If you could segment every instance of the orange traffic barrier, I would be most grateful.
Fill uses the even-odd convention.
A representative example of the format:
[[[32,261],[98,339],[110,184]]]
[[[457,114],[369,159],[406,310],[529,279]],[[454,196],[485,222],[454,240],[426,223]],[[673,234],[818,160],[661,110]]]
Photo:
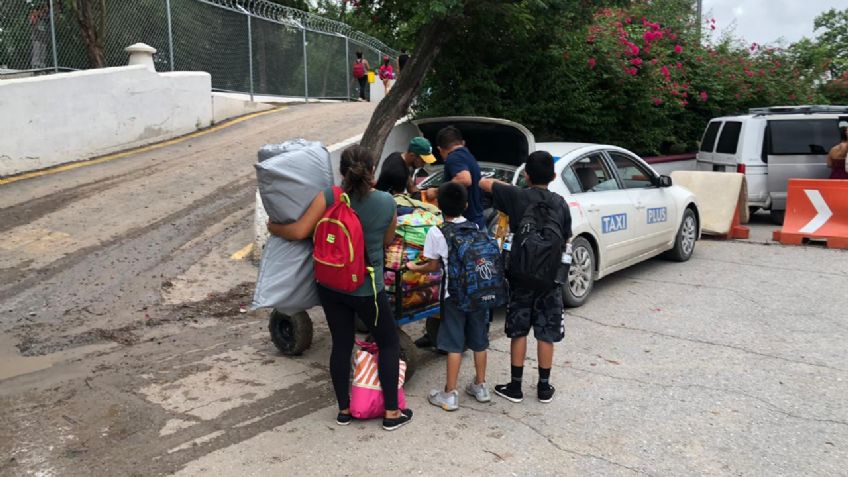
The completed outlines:
[[[782,229],[774,232],[773,239],[785,245],[800,245],[811,240],[825,241],[828,248],[848,249],[848,180],[813,180],[791,179],[788,184],[787,207]]]

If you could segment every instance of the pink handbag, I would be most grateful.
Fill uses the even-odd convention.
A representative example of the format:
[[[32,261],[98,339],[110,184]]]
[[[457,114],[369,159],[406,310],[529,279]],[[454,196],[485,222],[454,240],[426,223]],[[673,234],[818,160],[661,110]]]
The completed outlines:
[[[355,344],[361,348],[355,351],[353,359],[353,366],[354,376],[351,389],[350,410],[352,416],[357,419],[371,419],[383,417],[385,410],[385,403],[382,389],[380,384],[378,372],[378,349],[376,344],[357,340]],[[399,364],[398,397],[398,403],[399,409],[405,409],[406,407],[403,385],[405,378],[406,363],[400,359]]]

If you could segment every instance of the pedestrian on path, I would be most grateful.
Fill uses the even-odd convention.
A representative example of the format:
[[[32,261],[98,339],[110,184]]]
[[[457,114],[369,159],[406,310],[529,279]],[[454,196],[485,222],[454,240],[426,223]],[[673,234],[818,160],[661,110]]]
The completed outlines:
[[[397,60],[398,70],[398,75],[400,75],[408,62],[410,58],[409,54],[408,54],[406,49],[401,49],[401,53]]]
[[[350,401],[351,356],[355,339],[355,317],[359,317],[368,327],[379,348],[378,371],[385,402],[384,429],[393,431],[412,420],[412,410],[398,408],[398,391],[400,348],[397,328],[385,289],[383,275],[384,249],[394,238],[397,218],[395,200],[387,193],[372,189],[376,163],[374,156],[368,149],[355,145],[343,151],[340,162],[343,191],[350,197],[350,205],[359,217],[364,235],[367,256],[374,271],[374,277],[366,276],[361,286],[351,293],[345,293],[318,285],[318,294],[332,338],[332,350],[330,358],[330,372],[338,404],[337,424],[346,425],[351,422]],[[319,221],[334,201],[333,188],[318,193],[300,220],[290,224],[268,223],[268,231],[287,240],[303,240],[311,237]]]
[[[367,101],[366,90],[368,86],[367,75],[370,69],[370,65],[367,60],[363,58],[363,53],[360,51],[355,52],[356,58],[352,66],[352,75],[357,80],[359,89],[359,101]]]
[[[395,77],[393,68],[391,64],[390,59],[388,55],[384,55],[382,64],[379,69],[379,76],[384,86],[384,93],[388,94],[390,87],[390,83]]]

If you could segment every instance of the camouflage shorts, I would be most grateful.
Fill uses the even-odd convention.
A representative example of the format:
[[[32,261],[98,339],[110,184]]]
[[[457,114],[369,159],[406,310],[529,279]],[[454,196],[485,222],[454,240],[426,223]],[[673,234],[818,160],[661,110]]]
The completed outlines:
[[[510,291],[510,296],[505,323],[505,332],[508,337],[513,338],[527,336],[532,326],[535,338],[540,341],[555,343],[561,341],[564,337],[564,313],[561,287],[555,287],[552,291],[540,292],[512,287]]]

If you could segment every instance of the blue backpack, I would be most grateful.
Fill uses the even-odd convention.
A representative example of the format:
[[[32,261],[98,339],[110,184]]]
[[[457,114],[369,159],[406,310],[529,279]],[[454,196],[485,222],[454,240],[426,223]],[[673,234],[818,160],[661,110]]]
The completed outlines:
[[[447,270],[449,298],[454,300],[460,310],[464,312],[472,312],[492,309],[507,304],[507,291],[501,254],[496,241],[473,223],[467,221],[460,223],[445,222],[439,226],[448,244],[448,265]]]

